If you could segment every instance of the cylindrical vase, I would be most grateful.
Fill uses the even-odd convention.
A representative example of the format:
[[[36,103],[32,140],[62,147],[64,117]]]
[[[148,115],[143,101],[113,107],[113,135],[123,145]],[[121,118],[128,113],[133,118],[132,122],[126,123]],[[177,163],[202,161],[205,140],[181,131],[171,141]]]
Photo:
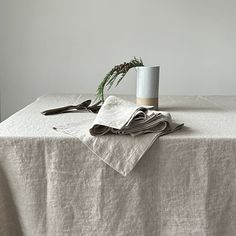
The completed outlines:
[[[136,103],[140,105],[154,106],[155,109],[158,109],[158,105],[159,101],[158,102],[159,92],[159,78],[160,66],[139,66],[141,67],[136,67],[137,75],[137,82],[136,99]]]

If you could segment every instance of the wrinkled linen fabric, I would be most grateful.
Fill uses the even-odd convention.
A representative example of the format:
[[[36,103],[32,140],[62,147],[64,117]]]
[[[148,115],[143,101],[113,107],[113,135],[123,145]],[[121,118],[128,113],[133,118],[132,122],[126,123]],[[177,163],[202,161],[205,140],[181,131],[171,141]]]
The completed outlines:
[[[125,176],[131,172],[138,162],[151,146],[157,138],[163,135],[168,134],[176,130],[180,129],[183,125],[178,125],[172,122],[170,114],[166,112],[151,111],[144,107],[118,97],[113,96],[109,96],[105,101],[98,114],[92,114],[90,119],[81,120],[77,123],[64,125],[65,126],[53,127],[58,131],[71,135],[80,139],[93,153],[107,164],[124,176]],[[100,137],[94,137],[90,135],[92,134]],[[149,121],[151,119],[154,121]]]
[[[156,141],[139,162],[131,173],[124,177],[108,166],[93,153],[78,139],[63,133],[56,132],[50,127],[71,123],[76,123],[80,120],[92,119],[88,113],[70,113],[46,117],[39,114],[43,110],[70,104],[76,104],[90,97],[79,95],[53,95],[42,97],[0,124],[0,235],[20,236],[43,235],[55,236],[70,235],[101,236],[119,235],[176,236],[190,235],[209,236],[236,235],[236,101],[236,97],[210,96],[166,96],[160,97],[160,110],[171,112],[176,121],[185,123],[185,127],[177,132],[164,136]]]
[[[182,125],[178,126],[178,125],[173,124],[172,119],[169,113],[165,112],[161,112],[147,109],[153,107],[148,107],[142,106],[115,96],[109,96],[101,107],[93,122],[92,126],[89,130],[90,134],[94,136],[99,136],[111,133],[119,135],[129,135],[134,136],[149,133],[155,133],[159,135],[163,135],[175,131],[176,128],[180,128]]]

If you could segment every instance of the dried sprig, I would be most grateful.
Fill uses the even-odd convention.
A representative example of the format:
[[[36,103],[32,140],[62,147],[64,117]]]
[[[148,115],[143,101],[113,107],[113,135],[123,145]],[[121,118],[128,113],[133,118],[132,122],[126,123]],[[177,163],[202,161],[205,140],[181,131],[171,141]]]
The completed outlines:
[[[143,62],[141,58],[137,59],[135,56],[131,61],[127,63],[125,62],[122,64],[114,66],[107,74],[103,80],[101,82],[98,87],[97,92],[97,99],[102,101],[103,103],[104,99],[104,90],[107,85],[108,89],[108,90],[112,87],[115,82],[116,82],[115,88],[118,85],[130,69],[136,67],[140,66],[144,66]]]

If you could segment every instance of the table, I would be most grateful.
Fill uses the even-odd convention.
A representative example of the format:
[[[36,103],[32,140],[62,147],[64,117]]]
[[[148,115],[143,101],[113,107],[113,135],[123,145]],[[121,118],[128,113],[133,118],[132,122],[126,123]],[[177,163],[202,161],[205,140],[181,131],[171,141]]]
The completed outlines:
[[[162,137],[156,141],[130,174],[125,177],[118,173],[99,159],[78,139],[54,131],[52,127],[77,121],[87,113],[70,113],[46,117],[39,113],[47,109],[72,104],[76,104],[90,97],[89,95],[63,94],[55,94],[41,97],[0,124],[0,235],[84,235],[88,236],[135,235],[202,235],[236,235],[236,96],[160,96],[160,109],[170,112],[176,121],[185,123],[184,129],[172,134]],[[126,99],[134,99],[127,96]]]

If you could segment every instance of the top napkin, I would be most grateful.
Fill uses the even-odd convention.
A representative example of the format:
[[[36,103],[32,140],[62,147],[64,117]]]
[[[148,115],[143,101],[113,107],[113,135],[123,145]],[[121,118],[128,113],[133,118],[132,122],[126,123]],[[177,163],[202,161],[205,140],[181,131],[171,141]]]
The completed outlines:
[[[90,113],[75,124],[68,124],[67,126],[59,127],[55,127],[57,130],[79,138],[93,153],[107,164],[120,173],[125,176],[134,168],[137,163],[150,147],[156,139],[162,135],[172,132],[182,127],[182,124],[178,125],[172,122],[172,119],[169,113],[157,111],[148,110],[148,107],[138,105],[114,96],[110,96],[105,101],[97,115]]]
[[[109,96],[105,101],[94,121],[92,126],[89,131],[91,135],[96,136],[105,135],[103,134],[109,133],[135,136],[138,135],[148,133],[154,133],[164,134],[171,131],[178,127],[173,127],[171,117],[169,113],[162,113],[155,111],[147,110],[153,107],[141,106],[114,96]]]

